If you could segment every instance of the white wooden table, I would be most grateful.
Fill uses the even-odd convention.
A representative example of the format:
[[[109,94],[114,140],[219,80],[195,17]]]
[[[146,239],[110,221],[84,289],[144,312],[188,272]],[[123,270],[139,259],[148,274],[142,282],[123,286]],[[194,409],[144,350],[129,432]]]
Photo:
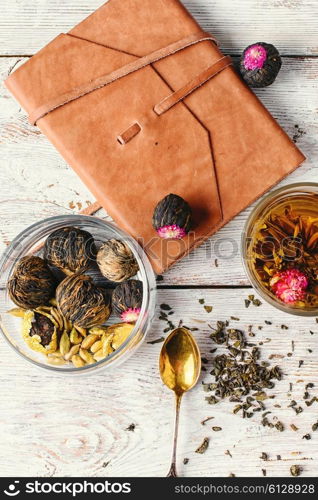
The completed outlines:
[[[269,476],[288,476],[290,465],[300,464],[303,476],[316,475],[318,470],[318,432],[311,432],[311,425],[318,420],[317,403],[307,408],[302,401],[305,383],[313,382],[317,385],[310,393],[318,396],[318,325],[313,317],[306,319],[289,316],[266,305],[245,308],[244,299],[251,291],[240,261],[239,248],[240,235],[248,210],[238,216],[215,236],[170,270],[159,283],[158,303],[169,303],[174,309],[174,322],[183,319],[185,324],[198,327],[196,335],[204,356],[211,360],[208,324],[237,315],[241,320],[234,325],[243,328],[254,325],[256,343],[266,341],[262,347],[263,360],[272,354],[281,356],[277,361],[285,375],[272,392],[276,398],[266,405],[285,426],[284,432],[262,427],[257,418],[244,420],[230,411],[233,405],[223,402],[215,406],[208,406],[200,384],[184,399],[178,457],[179,473],[190,476],[227,476],[231,473],[241,476],[261,476],[264,468]],[[40,372],[19,358],[0,339],[0,377],[1,399],[0,424],[0,475],[89,476],[165,476],[170,458],[173,411],[173,396],[160,382],[157,366],[160,345],[144,343],[136,355],[117,371],[81,378],[69,378],[63,383],[60,377]],[[260,41],[275,43],[283,56],[283,66],[276,83],[270,88],[258,90],[257,94],[306,155],[308,160],[283,183],[318,180],[318,2],[314,0],[184,0],[185,4],[204,28],[218,37],[225,52],[238,56],[249,43]],[[0,228],[1,250],[26,226],[48,216],[76,212],[94,200],[91,195],[42,134],[28,124],[25,114],[2,85],[0,91]],[[0,68],[2,81],[17,64],[30,56],[61,31],[67,30],[101,4],[100,0],[0,0]],[[147,341],[163,336],[163,322],[156,319]],[[210,440],[210,447],[204,455],[194,453],[206,435]],[[305,407],[298,417],[288,405],[293,398]],[[198,302],[201,297],[214,309],[209,315]],[[202,427],[200,421],[212,415],[215,419]],[[288,358],[292,339],[296,342],[294,354]],[[212,432],[211,425],[222,426],[222,432]],[[260,459],[261,451],[269,455],[267,463]],[[134,431],[126,430],[132,422],[136,426]],[[300,428],[297,432],[291,430],[290,423]],[[301,439],[307,433],[311,434],[312,440]],[[190,458],[188,464],[183,466],[184,457]],[[273,325],[265,325],[264,320],[271,320]],[[281,329],[282,324],[288,325],[288,330]],[[294,388],[289,395],[290,382]],[[305,363],[299,368],[301,358]]]

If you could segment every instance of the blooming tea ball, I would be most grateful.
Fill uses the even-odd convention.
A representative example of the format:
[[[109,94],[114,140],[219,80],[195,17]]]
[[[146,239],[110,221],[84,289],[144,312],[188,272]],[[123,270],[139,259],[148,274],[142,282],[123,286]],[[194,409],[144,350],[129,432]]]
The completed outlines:
[[[137,273],[139,268],[136,260],[131,250],[126,243],[120,240],[110,239],[102,245],[97,254],[97,263],[102,274],[105,277],[111,281],[116,282],[122,282],[132,277]]]
[[[86,328],[90,328],[94,326],[103,324],[110,317],[110,306],[102,290],[94,285],[90,277],[85,275],[78,275],[74,274],[64,279],[58,286],[56,292],[56,298],[58,307],[62,315],[73,324],[79,327]]]
[[[258,42],[251,45],[246,48],[243,53],[240,60],[240,71],[243,78],[249,86],[257,88],[265,87],[272,84],[281,68],[282,62],[279,52],[273,45],[263,42]]]
[[[44,250],[44,259],[51,265],[62,270],[65,274],[81,273],[89,267],[90,262],[96,254],[96,250],[93,237],[89,232],[73,227],[64,227],[57,230],[50,234],[45,243]]]
[[[152,220],[153,227],[161,238],[168,239],[181,239],[190,231],[192,223],[192,213],[189,204],[180,196],[173,194],[169,194],[160,201],[155,208]]]
[[[42,305],[47,305],[50,299],[54,297],[56,285],[55,279],[45,261],[39,257],[35,256],[25,256],[17,263],[13,271],[13,274],[7,285],[8,292],[11,299],[16,305],[24,309],[34,309]]]
[[[129,280],[117,286],[114,291],[112,297],[112,304],[113,310],[124,322],[128,323],[132,323],[136,322],[139,316],[142,304],[143,292],[143,285],[141,281],[137,280]]]

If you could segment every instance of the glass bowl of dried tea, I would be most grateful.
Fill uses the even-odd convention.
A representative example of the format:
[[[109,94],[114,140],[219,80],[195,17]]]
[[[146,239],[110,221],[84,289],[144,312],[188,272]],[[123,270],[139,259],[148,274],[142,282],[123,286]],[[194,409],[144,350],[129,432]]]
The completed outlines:
[[[7,248],[0,261],[1,300],[0,305],[0,329],[5,339],[20,356],[37,366],[63,374],[82,374],[112,367],[126,360],[141,344],[150,328],[155,313],[156,289],[155,275],[145,253],[136,241],[114,225],[98,217],[79,215],[66,215],[48,218],[30,226],[17,236]],[[113,312],[112,295],[119,282],[125,286],[124,278],[138,283],[138,309],[121,319]],[[97,260],[99,250],[107,244],[113,249],[103,256],[103,265],[109,273],[102,273]]]
[[[274,306],[286,312],[297,315],[310,316],[318,316],[318,183],[295,183],[280,188],[268,194],[253,209],[246,223],[242,236],[242,256],[246,272],[253,286],[265,300]]]

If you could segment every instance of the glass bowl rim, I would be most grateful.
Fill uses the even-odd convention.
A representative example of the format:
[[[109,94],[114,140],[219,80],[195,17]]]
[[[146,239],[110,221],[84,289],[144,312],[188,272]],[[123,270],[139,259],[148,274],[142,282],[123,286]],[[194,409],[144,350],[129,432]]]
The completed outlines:
[[[155,275],[147,256],[142,248],[135,239],[128,234],[113,223],[99,217],[93,215],[75,214],[65,214],[50,217],[37,221],[24,229],[12,240],[10,244],[3,252],[0,259],[0,274],[16,244],[27,237],[31,238],[33,233],[45,224],[49,225],[55,222],[64,221],[66,225],[72,222],[76,227],[76,220],[80,219],[107,226],[114,232],[114,238],[116,234],[126,241],[132,250],[139,266],[139,270],[142,276],[143,290],[143,298],[141,310],[137,321],[132,331],[127,338],[119,348],[102,360],[98,361],[91,365],[86,365],[82,367],[73,367],[63,368],[63,366],[58,367],[39,362],[27,356],[24,352],[17,348],[11,340],[10,335],[6,333],[6,329],[3,325],[2,316],[0,312],[0,331],[5,340],[18,355],[42,370],[53,371],[58,374],[66,374],[73,375],[74,373],[87,374],[94,372],[96,369],[107,368],[113,368],[112,363],[108,363],[113,359],[120,359],[121,355],[125,352],[126,348],[131,341],[138,333],[145,319],[145,315],[151,302],[150,295],[149,285],[156,287]],[[15,262],[11,266],[10,273],[14,269]],[[7,290],[4,288],[3,292],[7,295]]]
[[[276,300],[269,295],[258,283],[251,271],[247,263],[246,254],[246,244],[247,234],[252,218],[260,214],[270,200],[276,198],[280,194],[291,190],[291,196],[293,190],[297,190],[301,191],[301,188],[315,188],[318,195],[318,182],[308,182],[304,181],[302,182],[292,183],[278,188],[268,193],[260,199],[250,213],[244,225],[241,237],[241,258],[245,272],[253,288],[260,294],[263,299],[276,308],[282,311],[296,316],[313,317],[317,316],[318,312],[318,306],[316,309],[308,310],[294,308]]]

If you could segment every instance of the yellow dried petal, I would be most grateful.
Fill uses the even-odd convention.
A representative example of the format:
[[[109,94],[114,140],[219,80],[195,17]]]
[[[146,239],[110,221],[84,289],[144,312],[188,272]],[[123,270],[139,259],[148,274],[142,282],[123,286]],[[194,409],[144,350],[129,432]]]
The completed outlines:
[[[25,313],[26,311],[24,309],[20,308],[14,308],[12,309],[7,311],[7,313],[13,316],[17,317],[24,318]]]
[[[57,307],[57,302],[55,298],[51,298],[53,299],[50,299],[49,303],[54,307]]]
[[[90,364],[94,364],[95,362],[95,360],[92,354],[90,353],[85,349],[83,349],[81,348],[79,352],[80,357],[87,363]]]
[[[81,367],[85,366],[86,363],[85,362],[78,354],[72,356],[71,360],[74,366],[78,368]]]
[[[108,334],[113,334],[112,345],[113,349],[115,350],[119,348],[125,341],[131,333],[134,327],[134,325],[133,324],[125,323],[121,323],[113,325],[112,325],[106,329]]]
[[[107,330],[108,327],[96,326],[89,329],[89,333],[92,334],[98,335],[99,337],[104,334]]]
[[[53,356],[49,356],[51,357],[48,357],[48,363],[59,366],[67,364],[66,363],[66,361],[62,358],[57,357]]]
[[[73,355],[78,354],[78,353],[80,349],[80,345],[78,343],[77,345],[73,345],[70,350],[64,357],[65,360],[68,361],[72,358]]]
[[[89,349],[99,338],[99,336],[91,333],[82,341],[81,347],[84,349]]]
[[[83,338],[74,327],[71,331],[70,336],[70,340],[72,344],[80,344],[82,342]]]
[[[103,349],[102,349],[98,350],[98,351],[94,353],[93,358],[94,356],[95,361],[99,361],[105,358],[105,355],[103,353]]]
[[[112,342],[113,338],[113,334],[106,334],[106,333],[102,336],[101,340],[102,344],[102,349],[103,355],[104,357],[108,356],[111,352],[113,352]]]
[[[96,341],[90,348],[91,352],[95,353],[102,348],[102,342],[100,340]]]
[[[84,328],[78,326],[74,324],[75,329],[84,337],[86,337],[87,333],[87,330]]]
[[[59,347],[61,353],[64,357],[70,350],[71,344],[70,342],[70,339],[66,331],[64,331],[61,337]]]
[[[51,307],[50,312],[52,317],[56,320],[59,330],[61,330],[62,331],[64,327],[64,322],[62,317],[57,308]]]

